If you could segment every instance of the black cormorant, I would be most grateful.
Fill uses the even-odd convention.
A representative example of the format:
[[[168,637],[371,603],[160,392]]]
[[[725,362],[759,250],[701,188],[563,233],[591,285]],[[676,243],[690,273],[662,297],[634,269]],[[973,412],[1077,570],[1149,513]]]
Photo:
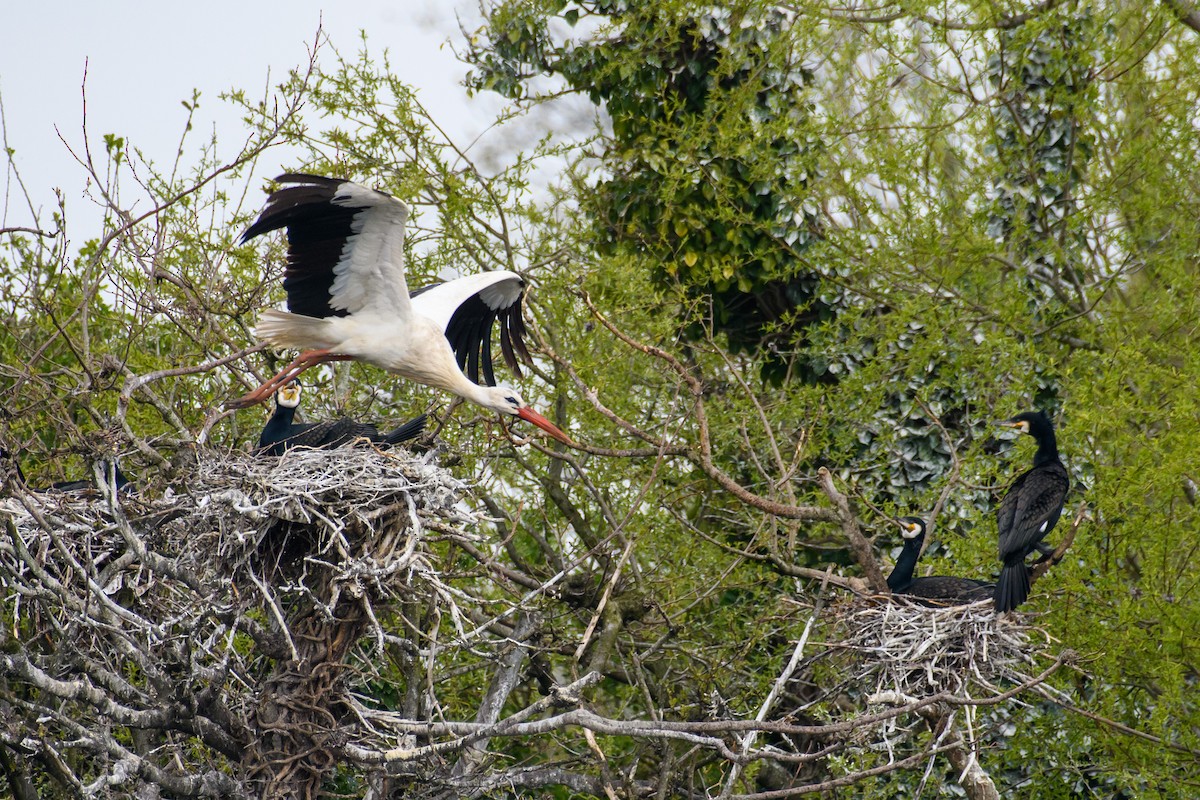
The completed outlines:
[[[381,434],[374,425],[343,418],[314,423],[294,423],[293,419],[299,403],[302,389],[299,382],[293,382],[280,388],[276,394],[276,410],[261,431],[258,453],[277,456],[294,447],[305,447],[317,449],[332,449],[364,437],[375,444],[392,445],[412,439],[420,435],[424,429],[427,417],[424,413],[386,434]]]
[[[103,459],[100,462],[106,482],[110,474],[108,466],[112,466],[112,475],[117,492],[133,492],[133,485],[117,464]],[[48,490],[54,491],[75,492],[94,490],[97,488],[94,478],[86,478],[88,479],[55,482],[51,484]]]
[[[927,528],[925,521],[920,517],[909,517],[898,518],[904,540],[903,548],[887,581],[889,587],[893,593],[915,598],[924,605],[959,605],[972,603],[992,596],[996,585],[972,579],[954,576],[941,576],[913,577],[921,551]]]
[[[1001,502],[997,513],[998,525],[999,557],[1003,564],[995,595],[995,607],[998,612],[1012,611],[1026,600],[1030,591],[1029,573],[1024,559],[1035,550],[1048,556],[1050,549],[1041,542],[1059,520],[1069,486],[1068,473],[1059,458],[1053,424],[1043,412],[1024,412],[1000,424],[1033,436],[1038,445],[1032,468],[1015,479]]]
[[[45,488],[30,486],[14,455],[6,449],[0,447],[0,458],[11,462],[14,468],[16,476],[21,483],[25,484],[28,490],[34,492],[58,491],[67,492],[82,492],[97,489],[94,479],[90,478],[80,480],[58,481]],[[134,486],[116,463],[101,458],[100,462],[105,476],[109,476],[109,465],[112,464],[112,473],[117,491],[133,492]]]

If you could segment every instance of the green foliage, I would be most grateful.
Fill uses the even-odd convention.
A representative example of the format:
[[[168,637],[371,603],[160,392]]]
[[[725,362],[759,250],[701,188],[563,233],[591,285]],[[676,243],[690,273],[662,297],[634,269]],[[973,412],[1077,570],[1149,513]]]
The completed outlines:
[[[681,288],[685,304],[697,303],[698,316],[685,315],[679,330],[697,341],[711,331],[726,336],[730,351],[763,354],[764,375],[777,382],[787,377],[814,380],[836,379],[823,365],[805,359],[805,331],[834,316],[846,300],[822,277],[836,268],[806,254],[820,239],[823,226],[812,185],[821,178],[821,129],[811,116],[810,73],[788,32],[795,18],[779,10],[745,3],[733,8],[695,7],[689,3],[617,4],[603,2],[550,10],[537,3],[507,3],[492,16],[488,39],[472,49],[472,85],[525,99],[529,73],[552,74],[605,110],[612,129],[596,151],[604,177],[578,195],[582,212],[590,221],[590,246],[601,256],[632,261],[661,289]],[[557,42],[548,32],[555,14],[572,25],[582,14],[606,34]]]
[[[294,74],[282,94],[305,99],[305,113],[272,117],[269,104],[233,94],[257,139],[227,172],[213,142],[202,143],[193,169],[139,171],[158,212],[136,223],[113,207],[101,236],[68,253],[65,237],[7,233],[0,255],[4,436],[35,483],[75,474],[100,445],[121,451],[144,481],[172,482],[171,462],[204,431],[210,446],[245,446],[259,430],[254,414],[216,421],[215,406],[275,366],[274,357],[214,363],[249,344],[256,311],[279,301],[280,245],[235,243],[263,188],[246,179],[262,144],[287,143],[287,168],[335,174],[380,186],[411,203],[409,271],[414,286],[452,270],[517,269],[527,276],[538,363],[520,390],[588,447],[563,460],[504,438],[494,418],[355,365],[313,377],[325,391],[305,412],[399,417],[434,410],[449,467],[473,482],[473,498],[496,516],[495,557],[546,592],[507,582],[452,545],[444,549],[446,578],[491,618],[516,598],[543,619],[536,660],[505,708],[513,712],[537,700],[540,683],[599,668],[607,676],[588,703],[616,718],[752,718],[789,656],[817,590],[804,568],[860,575],[841,527],[774,514],[729,492],[720,477],[776,505],[829,507],[816,479],[821,466],[834,473],[886,564],[898,541],[886,517],[939,509],[923,571],[984,579],[996,575],[994,502],[1030,459],[1028,443],[998,443],[991,422],[1035,406],[1053,412],[1074,490],[1053,541],[1086,509],[1068,556],[1036,585],[1029,605],[1052,642],[1082,657],[1050,680],[1051,693],[979,712],[980,760],[1006,795],[1185,798],[1195,794],[1200,723],[1194,643],[1200,639],[1200,521],[1196,485],[1200,222],[1197,36],[1125,4],[1040,4],[1017,24],[991,6],[908,3],[895,19],[853,20],[840,4],[692,4],[515,0],[495,5],[470,49],[471,87],[513,100],[504,122],[567,92],[604,111],[600,128],[526,146],[502,167],[484,169],[427,116],[418,90],[379,53],[328,54],[314,75]],[[393,647],[394,682],[357,687],[380,707],[415,714],[435,673],[446,719],[471,719],[494,663],[467,648],[422,660]],[[629,737],[599,737],[608,759],[640,781],[676,770],[707,786],[720,786],[729,764]],[[493,742],[513,764],[586,758],[578,739]],[[792,704],[830,692],[810,713],[836,715],[847,696],[818,661],[803,674]],[[812,782],[882,763],[882,754],[847,752],[810,768]],[[431,604],[415,600],[387,623],[413,637],[439,622]],[[131,180],[128,145],[115,133],[103,139],[117,182]],[[914,772],[862,784],[863,796],[894,796],[914,785]],[[208,362],[193,374],[164,376],[119,402],[131,377]],[[930,795],[957,796],[957,775],[938,762]],[[535,190],[546,165],[562,174],[548,193]],[[357,794],[359,775],[342,774],[336,787]],[[922,732],[900,748],[910,755],[930,739]],[[748,769],[738,791],[768,771]]]
[[[1096,96],[1093,73],[1099,42],[1113,33],[1110,29],[1096,31],[1090,13],[1066,16],[1046,15],[1043,20],[1002,33],[999,52],[988,59],[987,76],[997,92],[994,144],[989,147],[1002,171],[993,181],[993,209],[988,222],[988,234],[1005,242],[1010,259],[1027,263],[1027,268],[1078,282],[1079,249],[1086,246],[1086,231],[1079,224],[1087,218],[1077,213],[1080,195],[1086,196],[1084,179],[1094,148],[1094,113]],[[1053,294],[1054,282],[1029,280],[1028,289]],[[1046,314],[1045,303],[1030,302],[1030,310],[1036,314]]]
[[[537,99],[537,75],[551,75],[605,109],[612,131],[595,151],[603,174],[573,184],[580,207],[580,247],[598,258],[588,280],[604,312],[648,343],[670,343],[678,330],[690,333],[684,352],[712,392],[705,397],[715,449],[741,484],[769,493],[782,473],[804,494],[816,466],[830,465],[868,502],[896,514],[928,509],[944,497],[928,569],[983,578],[995,573],[993,501],[1030,458],[1022,446],[998,461],[990,422],[1032,406],[1053,411],[1076,487],[1067,515],[1083,500],[1090,511],[1072,551],[1033,601],[1057,637],[1088,655],[1094,679],[1111,686],[1160,670],[1152,641],[1168,628],[1187,640],[1195,630],[1195,552],[1194,500],[1188,500],[1187,442],[1195,443],[1188,377],[1194,375],[1195,287],[1194,132],[1184,123],[1196,91],[1194,41],[1116,8],[1063,8],[980,37],[933,25],[922,41],[901,22],[828,32],[820,71],[812,69],[815,33],[758,24],[742,50],[718,23],[699,31],[702,11],[684,3],[649,6],[511,3],[499,6],[472,55],[474,85],[529,103]],[[1067,766],[1056,772],[997,755],[1014,785],[1066,785],[1103,796],[1138,793],[1147,783],[1092,764],[1124,737],[1069,713],[1011,715],[1032,743],[1052,724],[1046,757]],[[659,476],[682,529],[767,553],[796,537],[793,529],[746,514],[702,479]],[[774,341],[807,384],[778,392],[756,380],[756,370],[780,365],[729,330],[730,292],[754,292],[771,280],[804,273],[823,277],[792,298],[787,321],[753,328],[757,341]],[[777,92],[789,101],[759,129],[750,123],[758,94],[741,93],[751,50],[760,64],[787,63],[798,78]],[[783,208],[823,208],[814,236],[789,249],[767,220]],[[810,527],[787,555],[798,564],[829,562],[829,531]],[[1169,706],[1174,723],[1196,711],[1175,688],[1136,697],[1137,707]],[[589,373],[588,386],[643,386],[620,361]],[[1148,568],[1164,609],[1111,620],[1112,610],[1143,599]],[[597,25],[594,35],[555,34],[554,19],[579,10]],[[720,19],[766,21],[774,11],[744,3]],[[1182,688],[1196,682],[1172,677],[1183,653],[1162,659],[1163,685]],[[746,205],[748,180],[760,180],[771,208]],[[764,467],[774,436],[797,459]],[[786,325],[823,303],[837,311],[804,318],[802,336]],[[880,50],[896,57],[863,75],[862,61]],[[1131,706],[1098,712],[1137,727]],[[761,269],[765,252],[786,253],[778,272]],[[1119,657],[1109,643],[1127,629],[1130,655]],[[782,119],[793,129],[791,150],[780,151]],[[805,180],[786,184],[777,178],[798,164]],[[624,391],[602,398],[619,411]],[[942,6],[909,10],[942,18]],[[1167,548],[1148,556],[1149,538]]]

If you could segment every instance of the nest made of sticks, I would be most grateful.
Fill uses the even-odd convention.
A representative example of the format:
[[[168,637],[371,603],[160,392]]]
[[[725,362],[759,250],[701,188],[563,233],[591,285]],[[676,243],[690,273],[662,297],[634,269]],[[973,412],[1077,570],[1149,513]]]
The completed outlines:
[[[178,522],[182,528],[192,528],[198,515],[215,522],[215,551],[230,569],[247,566],[280,572],[290,579],[317,565],[337,565],[335,581],[352,575],[381,577],[385,574],[420,569],[418,546],[429,524],[456,528],[464,533],[476,526],[480,518],[459,503],[466,485],[429,461],[400,449],[383,452],[369,447],[328,450],[295,449],[278,458],[229,455],[219,459],[199,459],[190,483],[184,489],[192,502],[193,512]]]
[[[458,503],[466,486],[426,458],[398,449],[383,451],[367,446],[332,450],[293,449],[279,459],[237,452],[199,451],[177,479],[159,494],[140,491],[118,493],[114,504],[106,492],[26,492],[4,499],[2,509],[12,518],[22,539],[32,544],[58,534],[67,548],[84,541],[93,552],[82,563],[93,563],[100,550],[148,549],[171,558],[201,579],[209,576],[228,577],[250,566],[258,571],[287,562],[340,564],[343,571],[371,573],[385,566],[393,571],[411,566],[428,522],[466,532],[475,527],[480,517]]]
[[[989,599],[965,605],[934,607],[917,604],[899,596],[886,600],[867,598],[845,603],[833,610],[841,666],[849,670],[846,677],[866,694],[868,702],[907,702],[940,694],[964,698],[997,695],[1036,672],[1040,649],[1036,642],[1045,636],[1018,614],[996,615]]]
[[[338,709],[347,709],[353,684],[375,680],[385,646],[414,647],[396,625],[396,609],[409,602],[447,614],[457,630],[463,628],[463,591],[442,574],[441,541],[478,541],[483,515],[464,504],[465,485],[431,460],[398,448],[353,447],[328,451],[295,449],[278,458],[236,452],[198,451],[165,490],[34,492],[17,485],[0,503],[0,595],[14,599],[8,631],[20,629],[28,663],[5,678],[19,681],[41,672],[63,682],[85,675],[97,686],[109,675],[138,674],[148,678],[119,696],[131,715],[170,713],[210,733],[205,742],[249,776],[247,786],[270,787],[277,796],[301,796],[320,786],[336,756],[329,730],[343,724]],[[53,694],[57,684],[41,681],[47,696],[24,709],[30,720],[61,714],[62,739],[91,736],[85,751],[104,753],[113,746],[103,706],[68,704]],[[206,757],[181,745],[177,757],[183,762]],[[224,775],[211,761],[194,768]],[[377,739],[365,729],[363,743]]]

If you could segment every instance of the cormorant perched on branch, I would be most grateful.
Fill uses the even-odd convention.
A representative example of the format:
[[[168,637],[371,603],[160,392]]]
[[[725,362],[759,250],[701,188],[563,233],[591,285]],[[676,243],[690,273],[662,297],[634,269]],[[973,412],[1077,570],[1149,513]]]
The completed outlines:
[[[332,449],[361,438],[367,439],[375,444],[394,445],[414,438],[422,434],[428,415],[422,414],[388,433],[382,435],[374,425],[344,418],[315,423],[294,423],[293,419],[299,403],[302,389],[299,382],[292,382],[280,388],[276,394],[276,410],[263,428],[259,441],[259,453],[278,456],[295,447],[306,447],[316,449]]]
[[[1068,474],[1059,457],[1052,421],[1043,412],[1025,412],[999,424],[1014,428],[1035,438],[1038,444],[1031,469],[1016,478],[1001,502],[998,513],[999,556],[1003,564],[995,595],[995,607],[998,612],[1012,611],[1027,599],[1030,588],[1029,574],[1024,559],[1035,550],[1047,556],[1051,550],[1041,542],[1059,519],[1069,486]]]
[[[909,516],[898,519],[904,541],[903,548],[887,581],[889,587],[893,593],[916,598],[925,605],[963,605],[991,597],[996,585],[972,579],[954,576],[941,576],[913,577],[927,530],[926,522],[921,518]]]

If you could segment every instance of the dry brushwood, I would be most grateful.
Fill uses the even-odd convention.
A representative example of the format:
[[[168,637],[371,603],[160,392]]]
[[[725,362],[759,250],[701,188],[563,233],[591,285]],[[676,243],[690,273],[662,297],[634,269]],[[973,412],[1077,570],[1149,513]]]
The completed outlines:
[[[1000,685],[1023,682],[1029,669],[1037,667],[1030,638],[1031,628],[1014,618],[999,618],[985,600],[973,604],[931,608],[894,596],[890,602],[853,602],[840,609],[836,623],[843,633],[839,646],[854,657],[854,679],[862,687],[873,687],[872,698],[922,698],[946,692],[961,697],[1002,692]]]
[[[997,616],[989,598],[966,606],[930,607],[899,597],[860,598],[834,606],[829,613],[835,641],[807,666],[823,661],[822,668],[842,675],[837,704],[858,709],[858,727],[851,742],[854,747],[886,752],[890,762],[900,758],[901,742],[918,740],[926,727],[931,741],[926,748],[943,752],[953,766],[961,787],[970,798],[998,798],[997,789],[978,761],[976,713],[979,707],[996,703],[1042,683],[1071,657],[1067,652],[1053,658],[1046,648],[1036,646],[1036,629],[1014,615]],[[830,705],[828,695],[798,710]],[[925,769],[927,778],[933,765],[932,758]]]
[[[201,452],[182,483],[157,498],[114,496],[109,492],[31,494],[14,482],[0,508],[0,587],[11,604],[1,636],[0,679],[27,687],[12,694],[0,733],[5,744],[31,756],[76,791],[128,793],[142,783],[153,783],[179,796],[312,796],[351,745],[384,749],[395,744],[353,718],[352,684],[373,678],[388,649],[421,647],[379,621],[416,597],[462,624],[453,591],[432,565],[433,526],[469,540],[478,519],[458,504],[464,487],[446,472],[401,450],[384,453],[362,448],[333,451],[294,451],[279,459]],[[129,728],[130,738],[113,732],[113,724]],[[200,742],[209,754],[196,760]]]
[[[921,746],[852,775],[832,776],[821,766],[830,756],[863,750],[936,705],[953,710],[998,693],[1034,661],[1025,631],[979,607],[944,609],[853,603],[806,612],[805,632],[754,716],[719,707],[697,719],[657,713],[644,720],[590,706],[587,697],[605,675],[581,670],[555,678],[546,665],[577,649],[550,620],[571,602],[562,588],[574,565],[534,585],[501,561],[504,545],[485,540],[463,484],[429,461],[400,450],[380,452],[368,447],[326,451],[294,450],[279,458],[201,451],[179,480],[161,493],[31,493],[10,476],[0,508],[0,586],[7,608],[0,640],[0,742],[68,794],[93,796],[310,797],[327,793],[344,775],[374,796],[445,797],[563,786],[581,795],[706,796],[685,771],[659,770],[656,780],[615,773],[597,735],[640,743],[635,752],[724,764],[726,797],[755,764],[759,781],[773,765],[793,794],[827,791],[868,775],[913,768],[936,754],[962,755],[962,742],[944,725]],[[849,701],[789,690],[834,661]],[[535,761],[494,759],[493,744],[507,737],[539,742]],[[821,646],[807,637],[819,627],[836,631],[835,642]]]

